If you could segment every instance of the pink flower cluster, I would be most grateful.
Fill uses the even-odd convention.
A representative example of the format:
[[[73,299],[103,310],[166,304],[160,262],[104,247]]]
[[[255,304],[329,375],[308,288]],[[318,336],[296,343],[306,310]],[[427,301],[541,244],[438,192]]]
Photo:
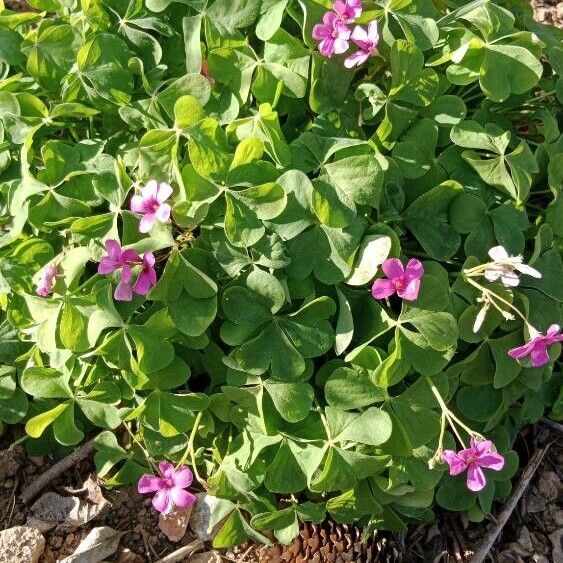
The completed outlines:
[[[141,477],[138,483],[138,492],[142,494],[155,493],[152,502],[153,507],[159,512],[163,514],[167,514],[171,512],[174,507],[181,508],[186,508],[193,505],[197,499],[195,495],[185,490],[192,484],[193,478],[192,472],[187,466],[183,466],[176,468],[169,462],[159,462],[159,471],[160,475],[150,475],[146,474]]]
[[[387,277],[376,280],[373,284],[372,289],[372,295],[374,299],[385,299],[396,293],[401,298],[407,301],[413,301],[417,299],[419,293],[421,280],[424,274],[424,268],[422,262],[417,259],[410,259],[405,268],[399,259],[387,259],[382,265],[382,270]]]
[[[57,273],[57,267],[53,264],[48,264],[43,270],[40,275],[36,285],[36,294],[41,297],[46,297],[50,295],[53,291],[55,280]]]
[[[380,37],[376,21],[371,21],[366,29],[357,25],[352,30],[348,27],[362,15],[362,0],[337,0],[333,5],[333,11],[326,12],[323,17],[323,23],[315,25],[312,32],[312,37],[319,42],[319,52],[324,56],[329,58],[334,55],[338,55],[348,52],[351,40],[359,49],[345,59],[344,66],[348,68],[362,65],[372,56],[376,54]]]
[[[167,222],[170,218],[171,208],[169,204],[165,203],[172,193],[172,187],[165,182],[158,184],[156,180],[150,180],[142,189],[140,195],[134,195],[131,200],[131,211],[141,214],[139,229],[140,233],[147,233],[151,231],[156,221],[163,223]]]
[[[133,249],[123,250],[120,244],[117,240],[107,240],[105,244],[107,255],[101,258],[98,268],[98,273],[105,275],[121,269],[121,279],[114,293],[115,299],[121,301],[131,301],[133,293],[144,296],[147,295],[151,288],[156,284],[157,278],[156,272],[154,268],[155,262],[155,255],[151,252],[145,252],[141,258]],[[141,270],[137,277],[135,284],[131,287],[130,283],[132,278],[133,273],[132,268],[141,264]]]
[[[532,367],[541,367],[547,364],[549,360],[548,346],[558,343],[563,342],[563,336],[559,325],[553,324],[547,330],[546,334],[539,333],[531,334],[531,340],[522,346],[514,348],[508,351],[509,356],[515,359],[520,360],[530,355],[530,363]]]
[[[442,454],[442,460],[449,465],[450,475],[455,476],[467,471],[467,486],[469,490],[476,492],[482,490],[486,485],[486,477],[481,468],[490,469],[494,471],[500,471],[504,466],[505,461],[503,455],[496,453],[493,449],[494,447],[492,442],[488,440],[478,440],[471,438],[470,447],[457,452],[453,450],[445,450]]]

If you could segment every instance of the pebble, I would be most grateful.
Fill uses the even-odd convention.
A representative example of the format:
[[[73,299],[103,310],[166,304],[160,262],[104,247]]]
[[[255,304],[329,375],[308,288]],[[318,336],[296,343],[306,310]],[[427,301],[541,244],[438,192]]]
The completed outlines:
[[[37,563],[45,548],[45,540],[42,534],[34,528],[23,526],[16,526],[5,530],[0,531],[0,563]]]
[[[218,551],[213,550],[211,551],[205,552],[194,555],[189,558],[189,563],[222,563],[222,558]]]
[[[208,532],[211,516],[219,500],[217,497],[203,493],[198,493],[196,503],[193,508],[189,522],[189,526],[199,539],[203,541],[210,541],[214,538],[218,531],[219,527],[217,525],[210,533]]]

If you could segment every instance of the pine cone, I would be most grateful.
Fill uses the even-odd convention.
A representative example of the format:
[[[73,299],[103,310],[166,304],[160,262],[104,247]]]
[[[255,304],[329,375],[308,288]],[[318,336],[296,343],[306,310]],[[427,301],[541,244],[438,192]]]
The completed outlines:
[[[286,546],[279,544],[261,548],[260,553],[260,563],[369,563],[373,562],[392,563],[399,563],[403,561],[402,553],[391,538],[376,532],[364,542],[361,531],[355,526],[326,522],[320,525],[306,523],[302,525],[299,535],[291,544]]]

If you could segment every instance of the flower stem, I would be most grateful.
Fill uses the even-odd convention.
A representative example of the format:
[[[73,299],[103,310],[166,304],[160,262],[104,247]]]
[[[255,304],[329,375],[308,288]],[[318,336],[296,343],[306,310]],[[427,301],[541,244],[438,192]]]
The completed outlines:
[[[476,288],[480,290],[483,294],[487,296],[493,301],[496,299],[502,303],[519,316],[523,321],[527,327],[533,331],[537,332],[532,326],[527,319],[520,310],[511,303],[493,291],[483,286],[469,277],[466,276],[465,278],[468,283],[472,285]]]
[[[189,455],[191,464],[194,475],[199,483],[205,488],[207,488],[206,482],[200,476],[197,469],[195,458],[194,445],[195,437],[199,428],[203,414],[203,411],[200,411],[197,415],[189,437],[187,446],[180,460],[176,466],[177,469],[185,464],[185,463]]]

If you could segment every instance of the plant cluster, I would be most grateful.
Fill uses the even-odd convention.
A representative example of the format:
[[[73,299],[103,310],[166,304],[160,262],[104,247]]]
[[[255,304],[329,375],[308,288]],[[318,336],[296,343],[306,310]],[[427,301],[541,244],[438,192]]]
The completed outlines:
[[[513,448],[519,428],[544,416],[563,417],[560,364],[563,262],[563,139],[560,130],[563,95],[561,31],[534,23],[526,0],[209,0],[28,0],[37,12],[13,13],[0,2],[0,422],[25,425],[25,445],[33,452],[65,451],[96,432],[96,469],[109,488],[134,483],[162,513],[194,503],[197,490],[217,496],[211,524],[221,522],[214,546],[229,546],[272,530],[280,541],[291,541],[301,521],[359,522],[367,529],[403,530],[410,521],[432,521],[435,507],[464,512],[476,522],[490,513],[493,500],[507,497],[519,460]]]

